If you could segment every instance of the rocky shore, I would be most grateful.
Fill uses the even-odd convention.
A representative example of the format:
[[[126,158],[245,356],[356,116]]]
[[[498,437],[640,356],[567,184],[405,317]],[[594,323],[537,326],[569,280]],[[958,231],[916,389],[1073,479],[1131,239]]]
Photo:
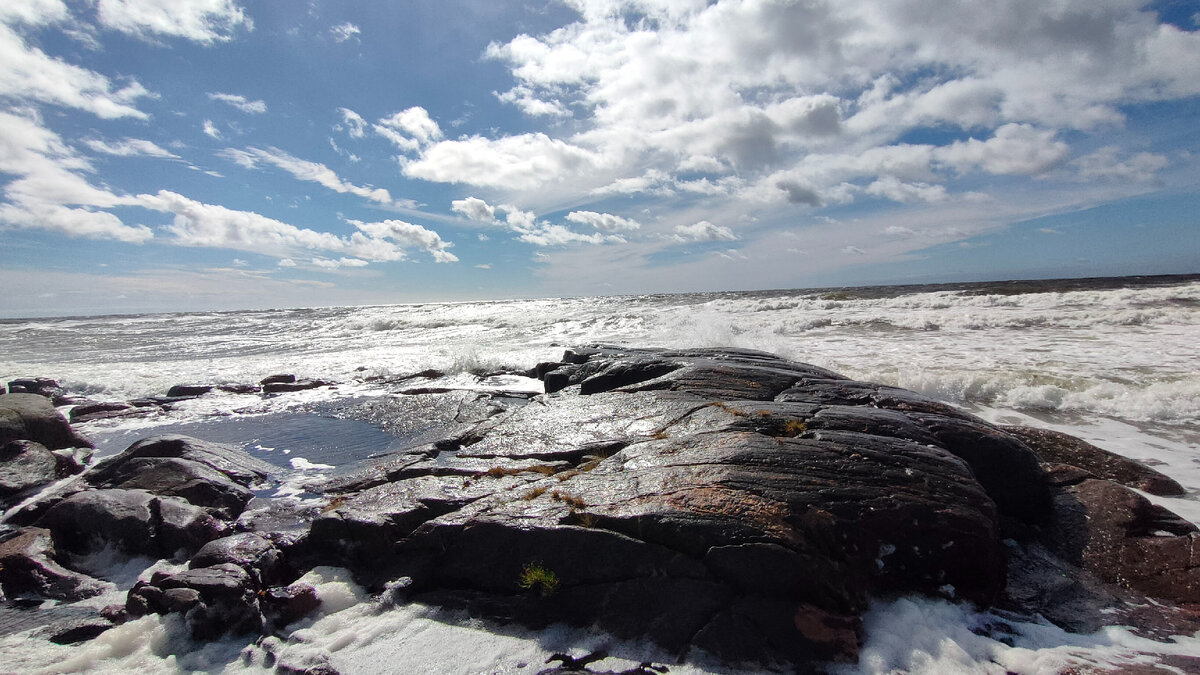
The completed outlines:
[[[321,605],[316,589],[296,580],[317,565],[339,565],[388,602],[415,602],[467,611],[485,620],[539,627],[559,622],[601,628],[620,638],[646,638],[684,659],[698,649],[737,666],[808,670],[856,660],[868,599],[915,593],[971,602],[1019,618],[1041,617],[1082,633],[1120,622],[1156,639],[1200,629],[1200,534],[1194,526],[1138,494],[1183,495],[1183,488],[1161,473],[1063,434],[1030,428],[994,426],[943,403],[897,388],[850,380],[830,371],[759,352],[725,349],[667,350],[591,347],[568,350],[560,362],[539,364],[527,373],[544,381],[546,393],[530,398],[412,386],[411,377],[395,383],[407,395],[356,404],[347,414],[381,425],[420,425],[419,444],[307,485],[323,506],[300,509],[266,496],[281,470],[235,448],[181,436],[149,437],[98,463],[55,405],[72,405],[71,421],[137,413],[210,392],[213,385],[179,385],[158,400],[81,403],[50,380],[16,380],[0,398],[0,584],[5,598],[0,631],[34,623],[55,642],[85,641],[134,616],[180,613],[197,641],[233,633],[272,636]],[[107,547],[132,555],[187,560],[187,570],[145,578],[129,591],[124,605],[74,612],[72,602],[97,594],[102,584],[73,566],[77,556]],[[274,375],[237,393],[275,395],[329,384]],[[588,660],[565,657],[551,672],[584,672]],[[1200,669],[1200,658],[1183,658],[1178,667]],[[26,609],[46,599],[61,601],[55,608]],[[1004,640],[1005,625],[985,628]]]

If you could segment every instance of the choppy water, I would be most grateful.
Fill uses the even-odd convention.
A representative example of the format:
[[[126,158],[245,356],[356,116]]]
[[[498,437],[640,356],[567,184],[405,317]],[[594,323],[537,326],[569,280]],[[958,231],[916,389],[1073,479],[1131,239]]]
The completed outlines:
[[[101,400],[164,394],[172,384],[253,382],[278,371],[342,382],[339,387],[267,399],[214,394],[179,407],[166,418],[86,424],[84,431],[110,441],[115,448],[161,424],[207,431],[206,436],[288,454],[272,461],[310,471],[345,452],[313,437],[333,429],[291,412],[317,402],[378,393],[364,376],[408,374],[435,367],[449,374],[440,384],[463,387],[502,386],[474,379],[474,373],[558,359],[564,347],[596,342],[644,346],[730,346],[760,349],[832,369],[852,377],[906,387],[970,409],[993,421],[1027,423],[1068,431],[1110,450],[1153,463],[1191,490],[1188,498],[1155,500],[1200,524],[1200,276],[670,295],[660,295],[206,313],[0,320],[0,380],[29,375],[55,378],[70,389]],[[1081,659],[1113,664],[1147,646],[1120,632],[1078,639],[1030,626],[1017,651],[957,629],[975,619],[970,610],[931,601],[883,605],[868,625],[888,626],[869,636],[864,672],[904,669],[991,672],[1002,662],[1028,673],[1020,664],[1067,663]],[[333,650],[350,671],[370,672],[370,655],[444,639],[477,645],[478,667],[443,656],[409,665],[441,672],[537,672],[517,665],[546,650],[521,640],[560,644],[545,635],[522,638],[487,636],[404,612],[382,619],[332,612],[313,627],[313,643],[346,644]],[[125,656],[87,658],[88,668],[161,667],[209,670],[226,658],[217,646],[188,658],[162,660],[163,624],[113,636],[136,646]],[[390,438],[364,424],[338,430],[373,451],[389,448]],[[343,635],[351,624],[371,633],[365,641]],[[264,419],[289,420],[272,426],[264,437]],[[52,657],[30,663],[54,670]],[[901,626],[912,634],[896,643]]]

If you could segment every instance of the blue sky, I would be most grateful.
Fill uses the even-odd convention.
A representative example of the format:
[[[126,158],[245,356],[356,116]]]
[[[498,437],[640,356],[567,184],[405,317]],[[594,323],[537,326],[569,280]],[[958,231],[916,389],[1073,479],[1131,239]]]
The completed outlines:
[[[1067,276],[1200,272],[1200,9],[1193,2],[1124,0],[997,1],[581,0],[514,2],[483,0],[273,3],[225,0],[5,0],[0,18],[0,316],[221,309]]]

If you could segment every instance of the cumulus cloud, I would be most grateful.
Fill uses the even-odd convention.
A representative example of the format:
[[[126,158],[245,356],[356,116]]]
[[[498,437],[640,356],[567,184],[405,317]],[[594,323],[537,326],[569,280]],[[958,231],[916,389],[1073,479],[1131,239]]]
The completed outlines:
[[[1006,124],[997,129],[993,137],[983,142],[973,138],[939,148],[935,154],[938,159],[962,172],[978,169],[994,174],[1032,175],[1044,172],[1060,164],[1068,157],[1070,150],[1066,143],[1055,139],[1055,131],[1038,129],[1028,124]]]
[[[257,168],[260,163],[267,163],[283,170],[300,180],[315,182],[338,193],[349,193],[382,204],[392,204],[392,197],[386,189],[355,185],[343,180],[331,169],[324,164],[303,160],[277,148],[262,148],[250,147],[245,150],[229,149],[223,150],[220,154],[246,168]]]
[[[97,18],[102,26],[145,40],[153,40],[159,37],[181,38],[203,43],[223,42],[231,39],[238,28],[252,29],[253,23],[235,0],[98,0],[96,4]]]
[[[544,224],[537,229],[526,232],[519,237],[520,240],[539,246],[564,246],[576,243],[592,244],[615,243],[624,243],[623,239],[617,236],[608,236],[598,233],[587,235],[573,231],[564,226],[556,224]]]
[[[443,134],[440,128],[423,107],[413,107],[380,119],[372,128],[405,152],[416,151],[442,138]]]
[[[356,38],[361,32],[360,28],[352,23],[347,22],[330,27],[330,33],[334,40],[339,43],[345,42],[352,38]]]
[[[403,164],[406,176],[440,182],[459,183],[567,203],[570,195],[639,195],[666,199],[705,198],[732,211],[736,202],[772,207],[771,216],[783,220],[791,207],[823,208],[867,198],[910,204],[957,204],[974,198],[963,190],[972,175],[1002,176],[1007,190],[1030,178],[1046,179],[1070,159],[1073,134],[1103,133],[1122,123],[1127,105],[1200,95],[1200,34],[1161,23],[1152,9],[1135,0],[1098,3],[1079,0],[1034,5],[1014,2],[941,4],[932,12],[925,3],[848,0],[835,3],[776,0],[657,1],[645,0],[572,0],[579,19],[556,30],[489,44],[484,56],[507,66],[515,85],[496,96],[532,118],[573,116],[572,124],[552,128],[561,132],[467,137],[405,148],[420,155]],[[1117,163],[1093,159],[1072,164],[1077,177],[1106,181],[1105,174],[1140,176],[1157,160],[1125,152]]]
[[[494,222],[496,209],[485,201],[481,199],[473,197],[453,201],[451,207],[452,211],[460,214],[471,220],[486,222]]]
[[[634,231],[640,228],[641,224],[636,221],[605,213],[600,213],[589,211],[572,211],[565,217],[568,221],[591,226],[600,231],[609,232]]]
[[[261,114],[267,112],[267,106],[265,102],[261,100],[250,100],[243,96],[234,94],[222,93],[207,93],[210,99],[226,103],[243,112],[249,114]]]
[[[418,248],[430,254],[436,262],[443,263],[457,262],[458,258],[447,250],[452,244],[441,239],[439,234],[421,226],[398,220],[387,220],[380,222],[367,223],[351,220],[349,222],[367,236],[366,238],[357,233],[351,238],[352,248],[359,257],[369,259],[391,259],[390,256],[405,248]],[[381,250],[377,244],[384,241],[393,243],[393,251]]]
[[[691,225],[679,225],[674,228],[674,238],[679,241],[697,242],[716,241],[734,241],[739,238],[727,227],[715,225],[711,222],[702,220]]]
[[[543,133],[530,133],[492,140],[479,136],[456,140],[442,141],[427,148],[419,158],[406,164],[403,170],[406,176],[437,182],[462,183],[480,186],[519,190],[527,190],[597,167],[601,162],[600,157],[590,150],[550,137]]]
[[[202,124],[202,132],[212,138],[219,140],[222,138],[222,134],[213,122],[213,120],[205,119]]]

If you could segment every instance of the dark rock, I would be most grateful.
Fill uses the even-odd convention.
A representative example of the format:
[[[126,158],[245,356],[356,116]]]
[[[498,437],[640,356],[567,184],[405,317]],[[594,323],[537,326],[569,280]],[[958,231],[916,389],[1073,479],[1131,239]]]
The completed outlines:
[[[274,542],[256,533],[245,532],[207,542],[189,561],[189,568],[198,568],[211,567],[224,564],[234,564],[245,570],[259,586],[268,586],[280,583],[290,576],[290,571],[285,564],[281,554]]]
[[[297,381],[296,375],[291,374],[276,374],[265,377],[260,381],[260,385],[266,386],[272,384],[289,383],[293,383]]]
[[[49,400],[37,394],[20,393],[0,394],[0,443],[6,443],[13,440],[29,440],[37,442],[51,450],[74,447],[92,447],[91,443],[77,435],[72,429],[65,418],[57,411]]]
[[[134,457],[115,465],[108,465],[102,476],[98,474],[93,477],[93,483],[100,487],[143,490],[157,495],[179,497],[196,506],[203,507],[215,516],[225,520],[235,519],[254,496],[252,492],[223,473],[204,463],[175,457]]]
[[[240,485],[247,486],[263,481],[278,472],[279,468],[254,458],[236,447],[201,440],[181,435],[160,435],[137,441],[119,455],[105,460],[93,468],[87,477],[94,485],[105,485],[128,478],[133,472],[126,465],[133,460],[141,458],[176,458],[205,465],[223,474]]]
[[[411,533],[414,528],[440,515],[454,511],[482,497],[511,490],[527,482],[511,476],[485,477],[473,481],[459,476],[423,476],[376,486],[348,498],[335,498],[313,522],[308,536],[301,547],[309,556],[319,562],[346,565],[359,572],[364,580],[375,583],[392,576],[392,552],[396,542]]]
[[[64,568],[55,561],[56,553],[50,530],[38,528],[23,528],[15,536],[0,543],[0,583],[5,595],[12,597],[28,595],[70,601],[95,596],[104,591],[104,585],[100,581]]]
[[[261,385],[247,384],[222,384],[217,386],[218,390],[226,393],[237,394],[249,394],[260,393],[262,389]]]
[[[1038,461],[1037,456],[1024,444],[998,429],[962,416],[950,417],[939,414],[917,412],[909,414],[935,437],[941,446],[967,462],[977,479],[996,503],[1002,513],[1025,523],[1041,523],[1050,515],[1052,497],[1048,480]]]
[[[59,460],[52,452],[39,443],[28,440],[13,440],[0,445],[0,505],[6,505],[17,497],[54,480],[59,477]]]
[[[174,385],[167,391],[167,397],[172,398],[197,397],[209,393],[214,389],[214,385]]]
[[[1107,480],[1090,479],[1061,489],[1055,499],[1055,520],[1047,542],[1057,554],[1106,582],[1137,590],[1154,597],[1177,603],[1200,603],[1200,533],[1194,525],[1123,486]]]
[[[166,612],[182,612],[194,638],[205,640],[213,639],[229,633],[249,633],[262,631],[263,621],[257,594],[258,588],[253,579],[245,570],[235,564],[221,564],[210,567],[191,569],[159,579],[153,585],[162,590],[163,606]]]
[[[159,412],[158,406],[150,400],[146,405],[139,406],[129,402],[90,402],[82,403],[71,408],[69,420],[73,423],[79,423],[121,417],[132,417],[149,415]]]
[[[263,386],[263,393],[279,393],[299,391],[317,388],[330,385],[331,383],[320,380],[312,380],[307,379],[287,382],[277,382],[265,383]]]
[[[309,584],[297,582],[285,587],[268,588],[260,597],[260,607],[270,627],[281,628],[311,614],[320,607],[321,601],[316,589]]]
[[[19,378],[8,382],[7,393],[13,394],[18,393],[36,394],[51,399],[55,405],[60,405],[67,399],[67,391],[59,385],[57,381],[49,378],[39,378]]]
[[[1050,430],[1018,426],[1006,426],[1003,430],[1019,439],[1027,446],[1032,449],[1041,461],[1073,466],[1088,472],[1096,477],[1109,480],[1159,496],[1182,496],[1187,492],[1179,483],[1159,472],[1136,461],[1107,451],[1067,434]]]
[[[51,451],[57,462],[57,469],[59,477],[77,474],[83,472],[93,455],[93,449],[85,447],[68,448]]]
[[[57,623],[39,632],[38,637],[44,637],[50,642],[61,645],[75,644],[91,640],[112,628],[114,624],[106,618],[98,614],[93,616]]]
[[[72,552],[89,552],[110,544],[128,553],[170,558],[180,550],[190,554],[209,541],[222,535],[226,526],[201,509],[177,498],[156,496],[142,490],[104,489],[76,493],[52,506],[35,524],[53,531],[55,544]]]

